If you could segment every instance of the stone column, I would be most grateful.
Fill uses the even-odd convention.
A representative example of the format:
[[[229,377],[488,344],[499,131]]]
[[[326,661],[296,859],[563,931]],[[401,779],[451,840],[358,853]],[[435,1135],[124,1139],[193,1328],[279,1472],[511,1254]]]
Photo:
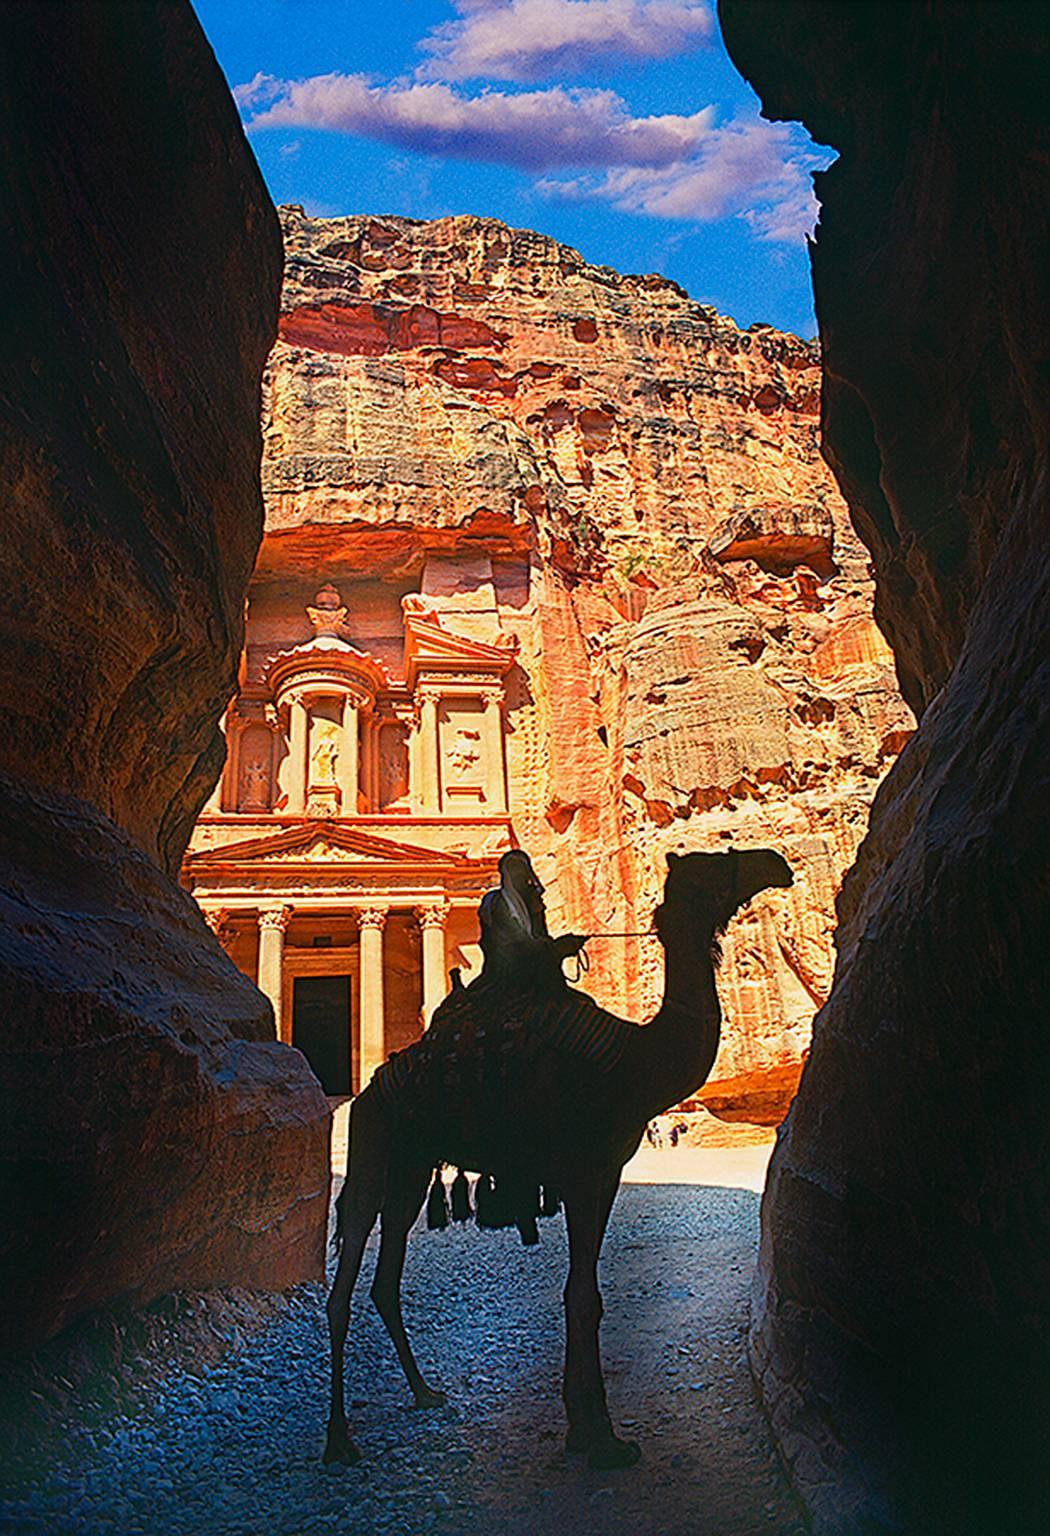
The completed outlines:
[[[420,787],[421,783],[420,756],[419,750],[420,742],[420,720],[418,713],[410,720],[407,738],[408,770],[409,803],[413,813],[418,813],[421,809]]]
[[[450,910],[448,902],[438,902],[419,909],[417,913],[422,931],[422,1002],[425,1027],[429,1027],[434,1011],[447,994],[448,989],[445,946],[445,926]]]
[[[484,753],[484,776],[486,804],[490,812],[505,813],[507,809],[507,801],[503,746],[502,713],[502,690],[494,688],[483,691],[482,698],[483,708],[482,733]]]
[[[218,909],[202,909],[202,914],[207,924],[224,950],[228,953],[234,937],[234,930],[229,921],[229,911],[225,908]]]
[[[416,766],[419,777],[418,805],[423,813],[437,813],[440,809],[439,747],[438,726],[438,693],[428,691],[421,694],[419,738],[416,757]]]
[[[359,717],[357,703],[350,695],[344,697],[342,720],[342,737],[336,768],[337,780],[341,795],[341,816],[355,816],[358,810],[359,764]]]
[[[287,784],[287,810],[294,814],[301,815],[305,813],[306,795],[309,719],[305,703],[300,699],[294,699],[290,707],[289,752],[289,766]]]
[[[277,1039],[284,1039],[282,1024],[283,970],[283,955],[284,937],[293,909],[286,905],[260,911],[258,918],[259,940],[257,985],[272,1004]]]
[[[371,813],[377,813],[380,808],[380,788],[379,749],[380,729],[379,722],[374,713],[369,717],[369,728],[367,736],[368,780],[367,794],[368,798],[368,808]]]
[[[359,802],[363,800],[365,815],[373,809],[374,800],[372,784],[371,746],[374,727],[374,715],[370,713],[359,717],[360,746],[359,769]]]
[[[387,913],[381,909],[367,909],[358,912],[360,960],[359,993],[360,1005],[360,1089],[367,1087],[375,1070],[385,1059],[383,931]]]

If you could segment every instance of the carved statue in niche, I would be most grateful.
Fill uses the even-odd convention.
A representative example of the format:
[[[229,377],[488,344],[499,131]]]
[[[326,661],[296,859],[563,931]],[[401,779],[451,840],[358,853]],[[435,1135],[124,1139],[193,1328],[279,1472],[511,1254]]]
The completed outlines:
[[[449,765],[460,775],[466,775],[475,769],[481,758],[480,739],[480,731],[461,726],[457,731],[451,748],[448,754]]]
[[[329,786],[336,784],[336,769],[339,753],[338,741],[331,735],[324,735],[316,744],[312,754],[310,779],[311,787]]]
[[[306,811],[307,815],[322,816],[339,814],[340,792],[338,786],[337,772],[341,746],[341,728],[338,723],[316,714],[312,719]]]
[[[256,759],[246,763],[242,769],[240,797],[242,808],[248,810],[266,810],[269,804],[269,781],[270,777],[268,764]]]
[[[379,788],[380,808],[384,809],[403,801],[409,793],[408,770],[407,728],[399,722],[382,725],[379,741]]]
[[[340,594],[334,586],[327,584],[315,595],[314,605],[307,605],[306,612],[313,629],[315,638],[326,636],[338,638],[343,638],[341,632],[349,610],[342,603]]]
[[[271,768],[272,740],[269,731],[254,725],[245,731],[240,744],[240,769],[238,789],[238,806],[242,812],[264,812],[270,810],[271,794]]]

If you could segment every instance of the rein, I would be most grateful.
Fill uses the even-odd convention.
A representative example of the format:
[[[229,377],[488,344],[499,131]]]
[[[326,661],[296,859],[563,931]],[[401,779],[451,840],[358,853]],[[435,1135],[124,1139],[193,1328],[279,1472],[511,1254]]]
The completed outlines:
[[[654,927],[646,930],[628,931],[608,931],[586,935],[586,944],[596,939],[621,939],[651,937],[657,937]],[[576,967],[575,975],[569,979],[578,983],[590,968],[590,961],[584,946],[575,957]]]

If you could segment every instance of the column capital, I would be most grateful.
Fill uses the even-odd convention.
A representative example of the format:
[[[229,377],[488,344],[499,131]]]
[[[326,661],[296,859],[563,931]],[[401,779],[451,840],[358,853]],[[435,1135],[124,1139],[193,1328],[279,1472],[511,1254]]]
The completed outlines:
[[[234,931],[230,923],[230,912],[226,907],[201,910],[206,923],[217,939],[222,947],[226,948],[234,936]]]
[[[286,931],[292,915],[292,908],[289,904],[260,910],[258,914],[258,925],[261,930],[270,929],[276,929],[282,933]]]
[[[416,908],[416,914],[421,928],[425,930],[429,928],[444,928],[450,914],[451,906],[447,900],[438,900]]]
[[[418,686],[415,691],[414,698],[420,705],[434,703],[439,704],[444,696],[443,691],[440,686],[431,683]]]
[[[387,909],[379,908],[366,908],[357,910],[356,916],[359,929],[383,929],[388,915]]]
[[[483,687],[479,690],[480,697],[485,708],[496,706],[501,706],[504,700],[504,688],[500,685],[490,685]]]

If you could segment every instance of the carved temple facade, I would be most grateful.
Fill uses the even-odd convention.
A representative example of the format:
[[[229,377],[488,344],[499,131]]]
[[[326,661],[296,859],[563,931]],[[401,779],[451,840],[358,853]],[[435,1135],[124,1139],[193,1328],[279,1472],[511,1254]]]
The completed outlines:
[[[495,881],[498,855],[513,844],[505,746],[507,678],[515,669],[518,643],[490,614],[467,613],[456,625],[426,594],[376,579],[326,581],[324,568],[312,576],[258,577],[250,595],[239,690],[226,714],[227,762],[221,781],[198,824],[183,866],[183,879],[231,957],[271,1000],[279,1037],[304,1051],[329,1094],[357,1093],[388,1054],[416,1039],[447,989],[449,970],[458,965],[467,980],[480,963],[476,912],[482,895]]]

